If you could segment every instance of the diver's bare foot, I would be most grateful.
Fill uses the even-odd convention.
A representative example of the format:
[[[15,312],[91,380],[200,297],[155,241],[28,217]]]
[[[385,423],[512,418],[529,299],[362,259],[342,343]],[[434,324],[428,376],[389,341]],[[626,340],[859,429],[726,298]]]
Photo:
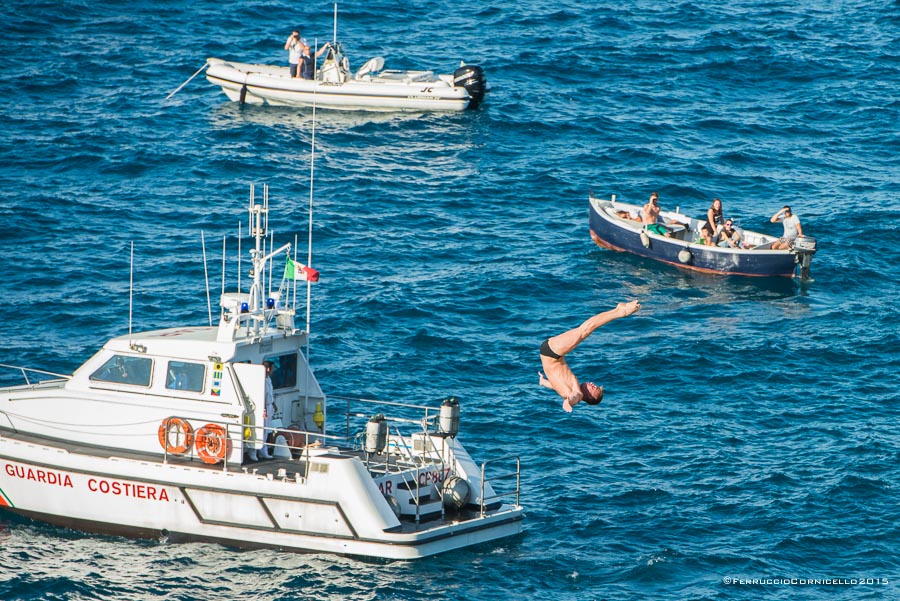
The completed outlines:
[[[626,303],[618,303],[617,308],[622,312],[622,316],[625,317],[629,316],[638,311],[641,307],[639,300],[633,300]]]

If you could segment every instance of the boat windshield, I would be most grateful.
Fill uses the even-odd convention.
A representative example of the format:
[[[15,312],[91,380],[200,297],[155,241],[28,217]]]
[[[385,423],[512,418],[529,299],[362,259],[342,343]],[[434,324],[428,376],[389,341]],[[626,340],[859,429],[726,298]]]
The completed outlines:
[[[202,392],[205,372],[205,366],[202,364],[179,361],[169,361],[168,365],[166,381],[166,388],[170,390],[181,390],[197,392]]]
[[[89,377],[93,381],[119,383],[143,386],[149,386],[152,372],[152,362],[151,358],[125,355],[114,355]]]

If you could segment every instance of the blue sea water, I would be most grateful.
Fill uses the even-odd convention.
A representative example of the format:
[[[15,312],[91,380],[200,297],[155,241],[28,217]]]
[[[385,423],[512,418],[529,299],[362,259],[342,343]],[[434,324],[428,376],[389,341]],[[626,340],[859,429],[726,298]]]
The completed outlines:
[[[454,393],[463,403],[461,439],[476,459],[513,452],[522,458],[525,532],[517,537],[410,563],[231,549],[205,544],[177,545],[93,536],[0,514],[0,599],[47,599],[877,599],[900,598],[898,507],[898,304],[900,141],[900,3],[893,1],[523,1],[498,4],[376,0],[341,3],[338,28],[355,68],[373,55],[385,55],[388,67],[452,71],[461,60],[484,66],[492,91],[479,111],[448,115],[316,113],[313,260],[323,276],[313,293],[311,358],[326,392],[427,403]],[[0,279],[4,284],[0,362],[71,372],[109,338],[128,331],[129,247],[135,245],[135,329],[208,323],[200,231],[213,258],[228,234],[231,254],[251,182],[269,184],[276,236],[304,238],[309,225],[312,113],[283,108],[239,107],[200,77],[166,100],[210,55],[252,62],[284,62],[283,39],[298,24],[307,38],[331,39],[332,4],[276,1],[112,2],[7,0],[0,9],[5,59],[0,80]],[[588,190],[638,203],[658,189],[663,206],[701,215],[715,195],[745,228],[778,234],[768,216],[788,202],[819,245],[809,284],[698,275],[597,248],[587,232]],[[545,338],[632,297],[643,301],[641,313],[601,328],[568,359],[578,375],[606,385],[604,404],[564,414],[555,395],[537,386],[538,344]],[[219,282],[218,259],[210,258],[212,282]]]

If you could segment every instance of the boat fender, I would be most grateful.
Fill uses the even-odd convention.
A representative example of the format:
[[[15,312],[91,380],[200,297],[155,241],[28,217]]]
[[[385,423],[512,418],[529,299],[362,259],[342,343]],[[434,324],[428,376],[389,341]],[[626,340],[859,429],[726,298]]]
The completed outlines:
[[[367,454],[374,455],[382,452],[386,446],[388,429],[386,420],[383,414],[377,414],[367,422],[366,431],[365,450]]]
[[[483,69],[479,66],[475,65],[464,65],[454,71],[453,78],[455,87],[461,87],[465,88],[469,96],[469,100],[468,109],[476,109],[484,97],[487,90],[486,80]]]
[[[678,254],[678,258],[680,262],[686,264],[690,262],[692,258],[692,253],[687,249],[681,249]]]
[[[322,431],[325,421],[325,415],[321,403],[317,403],[313,415],[313,421],[316,427],[321,431]]]
[[[650,248],[650,240],[649,235],[645,232],[647,231],[642,230],[640,236],[641,241],[642,245],[646,248]]]
[[[245,84],[241,86],[239,101],[240,105],[244,105],[246,100],[247,88],[246,84]]]
[[[457,476],[452,476],[445,481],[442,490],[442,500],[444,505],[449,508],[459,509],[465,506],[468,502],[471,495],[471,490],[467,481]]]
[[[215,424],[207,424],[196,431],[196,440],[195,447],[199,457],[204,463],[211,464],[216,464],[222,461],[230,450],[231,445],[225,430],[222,426]]]
[[[438,434],[441,436],[455,438],[459,429],[460,406],[456,397],[452,396],[445,399],[440,407],[439,422],[439,430]]]
[[[194,439],[194,432],[192,427],[188,421],[184,419],[176,417],[168,417],[162,421],[158,429],[158,437],[160,445],[169,453],[178,454],[184,453],[193,445]]]

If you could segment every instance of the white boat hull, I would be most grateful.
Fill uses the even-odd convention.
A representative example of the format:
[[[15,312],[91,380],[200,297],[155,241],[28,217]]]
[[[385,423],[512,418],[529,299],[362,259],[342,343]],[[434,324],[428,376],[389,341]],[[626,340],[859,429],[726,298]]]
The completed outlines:
[[[396,559],[415,559],[511,535],[521,532],[522,508],[506,506],[470,520],[440,519],[411,528],[398,527],[396,519],[360,462],[323,453],[315,462],[329,467],[302,478],[287,470],[282,479],[255,473],[251,470],[232,471],[197,467],[193,465],[73,452],[62,447],[2,434],[0,438],[0,507],[47,522],[102,533],[172,541],[210,541],[241,547],[269,547],[300,552],[322,552]]]
[[[230,100],[248,104],[322,108],[346,110],[399,111],[463,111],[469,106],[470,98],[465,88],[454,86],[425,72],[417,79],[414,71],[412,76],[403,78],[379,77],[367,77],[362,80],[351,79],[343,82],[336,82],[291,78],[287,67],[230,62],[210,57],[206,76],[208,81],[220,87]]]
[[[264,204],[257,204],[252,186],[248,210],[253,227],[252,280],[249,291],[222,293],[218,326],[187,326],[135,332],[113,338],[70,375],[0,364],[0,368],[17,371],[26,383],[0,387],[0,508],[49,522],[99,532],[175,541],[205,540],[236,546],[347,554],[392,559],[414,559],[515,534],[521,530],[520,463],[516,455],[494,458],[477,465],[459,441],[459,403],[450,396],[437,408],[399,402],[343,397],[343,420],[330,406],[306,358],[307,332],[295,327],[296,295],[283,294],[300,274],[310,285],[318,279],[318,271],[290,258],[291,243],[266,253],[269,190],[263,189]],[[284,254],[284,264],[281,284],[266,277],[270,261]],[[329,412],[335,416],[337,427],[328,428]]]

